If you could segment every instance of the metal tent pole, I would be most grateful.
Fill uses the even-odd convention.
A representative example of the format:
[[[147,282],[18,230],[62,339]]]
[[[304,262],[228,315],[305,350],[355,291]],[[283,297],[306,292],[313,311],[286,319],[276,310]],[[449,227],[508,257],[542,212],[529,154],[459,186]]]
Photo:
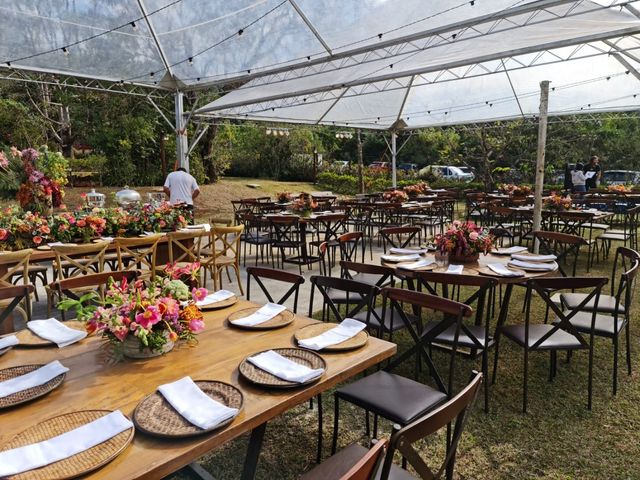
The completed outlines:
[[[543,81],[540,83],[541,93],[540,97],[538,138],[537,151],[534,207],[533,222],[533,232],[541,230],[542,221],[542,195],[544,180],[545,157],[547,129],[548,104],[549,90],[549,81]],[[538,242],[534,242],[534,252],[538,254]]]
[[[391,132],[391,142],[392,164],[392,185],[394,189],[397,188],[397,180],[396,157],[397,151],[396,144],[397,134],[395,130]]]
[[[189,171],[188,148],[187,137],[186,120],[184,115],[183,98],[183,92],[177,91],[174,96],[175,100],[175,122],[176,142],[177,164]]]

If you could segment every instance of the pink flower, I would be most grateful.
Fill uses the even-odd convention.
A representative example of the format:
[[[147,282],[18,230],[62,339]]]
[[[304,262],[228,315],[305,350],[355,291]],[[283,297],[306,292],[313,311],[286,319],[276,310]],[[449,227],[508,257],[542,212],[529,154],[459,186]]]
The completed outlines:
[[[189,322],[189,329],[193,332],[198,332],[204,329],[205,325],[204,321],[201,319],[194,319]]]
[[[171,318],[176,318],[179,314],[179,309],[180,307],[178,302],[174,299],[170,297],[164,297],[159,300],[158,307],[159,311],[165,316]]]
[[[143,312],[136,315],[135,318],[136,322],[144,329],[150,329],[153,325],[157,323],[161,320],[161,316],[157,307],[153,306],[147,306]]]
[[[3,228],[0,228],[0,241],[6,240],[8,238],[9,234],[8,230]]]
[[[9,163],[7,158],[4,152],[0,151],[0,167],[4,168],[6,169]]]
[[[191,294],[192,292],[192,296],[195,301],[202,301],[207,296],[208,292],[206,288],[193,288]]]
[[[477,240],[479,236],[479,234],[477,232],[473,231],[469,234],[469,239],[473,241]]]
[[[122,342],[125,340],[128,335],[129,331],[127,327],[123,326],[119,327],[118,327],[111,330],[114,335]]]

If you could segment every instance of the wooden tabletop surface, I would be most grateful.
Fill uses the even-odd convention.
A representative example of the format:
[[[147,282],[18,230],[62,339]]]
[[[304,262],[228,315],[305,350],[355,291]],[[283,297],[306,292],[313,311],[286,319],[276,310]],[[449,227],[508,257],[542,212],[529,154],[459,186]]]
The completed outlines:
[[[216,433],[179,441],[156,439],[137,432],[131,445],[109,464],[93,473],[90,478],[126,480],[136,478],[157,479],[172,473],[210,451],[322,392],[393,355],[397,349],[394,344],[371,337],[365,347],[347,352],[321,354],[327,364],[327,370],[319,381],[309,386],[290,390],[268,390],[256,387],[239,377],[238,365],[248,355],[271,348],[294,346],[294,331],[317,321],[297,315],[293,324],[281,329],[268,331],[247,331],[229,327],[225,320],[231,312],[256,305],[242,299],[233,306],[222,310],[205,313],[206,329],[198,335],[199,343],[195,346],[180,345],[165,356],[142,360],[125,359],[114,364],[112,352],[103,338],[91,337],[67,348],[44,348],[36,349],[14,348],[0,358],[0,369],[19,365],[50,362],[57,359],[70,369],[63,384],[45,397],[12,409],[1,411],[0,447],[21,431],[34,424],[54,416],[83,409],[119,409],[130,418],[137,404],[160,385],[189,375],[195,380],[219,380],[238,386],[244,394],[244,408],[232,424]]]

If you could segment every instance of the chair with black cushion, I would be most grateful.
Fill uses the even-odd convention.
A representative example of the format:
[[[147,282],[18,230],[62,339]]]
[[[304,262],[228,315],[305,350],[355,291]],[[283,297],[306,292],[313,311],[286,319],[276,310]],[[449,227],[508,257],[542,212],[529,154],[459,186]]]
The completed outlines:
[[[405,248],[414,242],[417,236],[418,243],[420,243],[421,228],[416,226],[403,226],[399,227],[392,227],[380,229],[379,233],[383,241],[383,249],[386,254],[388,247],[397,248]]]
[[[402,428],[395,424],[389,446],[379,469],[375,475],[357,478],[383,480],[395,479],[402,480],[416,479],[414,475],[394,463],[394,458],[399,453],[415,470],[421,479],[435,480],[443,478],[451,479],[453,477],[457,448],[463,433],[469,412],[475,402],[483,376],[475,371],[470,382],[453,398],[438,408]],[[373,449],[369,450],[357,444],[352,444],[331,457],[300,478],[306,480],[345,479],[345,472],[351,472],[356,465],[361,465],[365,459],[371,458]],[[443,461],[437,470],[430,468],[414,445],[419,441],[433,435],[444,427],[450,428],[453,423],[453,430],[447,436],[446,454]]]
[[[357,444],[353,444],[341,451],[313,469],[300,477],[300,480],[327,480],[331,479],[340,480],[373,480],[382,463],[388,442],[385,439],[380,441],[374,441],[373,445],[370,449],[366,449]]]
[[[453,396],[452,392],[455,373],[457,342],[463,317],[471,315],[471,308],[464,304],[421,292],[385,287],[383,291],[383,308],[393,308],[404,323],[414,343],[412,347],[398,355],[383,368],[335,391],[334,396],[334,429],[332,447],[332,454],[336,451],[338,435],[340,401],[346,401],[362,408],[367,412],[366,433],[369,437],[368,413],[374,413],[374,427],[373,436],[377,437],[377,415],[403,426],[407,425],[441,405]],[[455,326],[454,341],[449,354],[448,380],[443,379],[433,362],[427,347],[437,336],[451,327]],[[430,377],[435,382],[435,387],[396,374],[392,371],[407,360],[416,356],[426,363]],[[423,309],[442,315],[440,323],[422,336],[407,317],[403,304],[410,305],[416,315],[422,319]]]
[[[524,325],[502,325],[496,330],[494,371],[493,375],[495,379],[499,355],[499,342],[502,335],[522,348],[524,356],[523,393],[523,413],[527,412],[528,397],[529,353],[538,351],[550,352],[549,381],[553,380],[557,371],[557,351],[572,352],[576,350],[587,350],[589,358],[588,365],[588,409],[592,407],[593,343],[597,318],[597,308],[602,288],[608,281],[606,277],[587,277],[565,278],[531,278],[527,283],[528,289],[538,295],[543,302],[556,316],[556,320],[551,324],[532,323],[533,318],[531,306],[532,301],[527,302]],[[550,292],[574,291],[581,290],[585,293],[583,300],[574,308],[559,308],[552,299]],[[588,332],[580,331],[572,323],[580,317],[580,313],[589,302],[593,302],[594,310],[588,316],[587,323],[589,327]]]
[[[617,394],[617,382],[619,338],[624,330],[626,338],[626,358],[628,374],[631,375],[631,348],[630,337],[631,309],[633,301],[634,283],[640,267],[640,253],[625,247],[619,247],[616,252],[610,283],[610,295],[601,294],[596,309],[594,300],[589,301],[582,307],[582,311],[570,321],[579,332],[590,333],[590,312],[596,310],[597,314],[594,332],[595,336],[611,338],[613,343],[613,394]],[[587,294],[576,292],[560,294],[560,303],[564,308],[575,309],[579,307]]]
[[[139,272],[136,270],[127,270],[125,271],[110,271],[90,274],[63,279],[54,282],[49,286],[57,292],[59,299],[66,299],[79,300],[81,296],[89,292],[95,292],[99,299],[103,299],[105,294],[105,290],[111,282],[120,282],[125,278],[129,283],[134,282],[138,277]],[[66,321],[65,311],[61,310],[62,319]]]
[[[19,308],[26,322],[31,321],[31,295],[35,289],[33,285],[28,284],[24,285],[0,286],[0,332],[10,332],[15,331],[15,326],[11,323],[10,328],[6,328],[2,325],[6,322],[12,322],[11,314]],[[20,302],[25,304],[24,309],[20,308]]]
[[[475,275],[452,275],[444,273],[426,272],[416,272],[416,279],[422,287],[426,288],[429,293],[442,296],[453,300],[456,291],[456,300],[474,308],[475,312],[473,321],[462,323],[457,344],[459,353],[474,358],[480,355],[482,360],[482,372],[486,379],[488,375],[489,363],[489,351],[494,345],[494,334],[491,327],[491,293],[497,285],[497,280],[493,278]],[[454,343],[455,325],[435,337],[431,345],[436,347],[445,346],[449,347]],[[489,412],[489,384],[485,381],[484,390],[484,411]],[[424,325],[423,331],[426,335],[431,329],[439,324],[435,320]],[[463,300],[459,299],[461,291],[469,296]]]
[[[308,265],[309,261],[303,254],[303,243],[304,239],[301,231],[300,218],[296,216],[269,216],[268,219],[272,230],[274,234],[274,239],[271,244],[279,253],[275,265],[284,268],[284,263],[288,263],[297,264],[299,268],[299,273],[302,274],[302,265]],[[292,251],[293,255],[287,253]]]
[[[363,314],[359,320],[369,326],[375,298],[379,290],[378,286],[353,280],[332,277],[315,275],[310,278],[312,285],[309,307],[309,316],[311,317],[314,311],[314,298],[316,289],[320,292],[323,304],[322,309],[322,321],[329,321],[333,317],[338,323],[347,318],[353,318],[359,314]],[[340,305],[344,305],[344,313],[340,312]]]
[[[317,248],[321,243],[326,242],[330,250],[333,251],[339,246],[338,237],[344,232],[347,215],[343,213],[332,213],[330,214],[318,215],[315,220],[316,228],[316,240],[313,240],[308,244]],[[335,257],[332,262],[335,263]]]
[[[263,267],[246,267],[247,277],[247,300],[250,300],[251,294],[251,283],[252,279],[256,282],[269,302],[283,304],[293,295],[293,306],[292,311],[297,314],[297,308],[300,284],[301,286],[306,280],[300,275],[281,270]],[[291,286],[282,296],[277,302],[261,279],[266,279],[280,283],[290,284]]]
[[[271,255],[271,263],[273,267],[273,257],[271,254],[271,245],[273,244],[273,239],[268,220],[261,217],[257,216],[249,211],[238,213],[238,224],[243,224],[245,228],[242,236],[243,248],[243,265],[246,266],[247,254],[247,246],[249,246],[249,255],[254,245],[256,249],[255,256],[255,265],[258,265],[259,256],[263,264],[265,260],[265,249],[268,263],[270,255]]]
[[[613,241],[622,242],[624,246],[633,249],[638,249],[637,233],[639,224],[638,220],[638,216],[640,212],[640,205],[639,205],[626,209],[622,215],[622,221],[621,228],[611,229],[607,229],[603,234],[598,237],[598,241],[603,243],[604,258],[608,258],[610,253],[611,247]]]

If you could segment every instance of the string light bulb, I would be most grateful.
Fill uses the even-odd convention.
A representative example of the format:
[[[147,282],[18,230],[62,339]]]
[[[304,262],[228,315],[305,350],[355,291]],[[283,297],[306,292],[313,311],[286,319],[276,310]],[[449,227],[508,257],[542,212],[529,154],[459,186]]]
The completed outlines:
[[[61,49],[65,57],[68,57],[69,55],[69,51],[67,47],[62,47]]]
[[[130,23],[130,27],[131,26],[133,30],[137,30],[137,23],[136,25],[135,21],[131,21]]]

